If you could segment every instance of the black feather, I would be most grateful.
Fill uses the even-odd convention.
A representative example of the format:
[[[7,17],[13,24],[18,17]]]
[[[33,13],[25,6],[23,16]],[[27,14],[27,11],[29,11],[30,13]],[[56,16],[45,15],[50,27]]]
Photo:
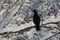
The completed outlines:
[[[39,31],[40,30],[39,26],[40,22],[40,18],[36,10],[32,10],[34,13],[33,17],[33,21],[35,25],[36,30]]]

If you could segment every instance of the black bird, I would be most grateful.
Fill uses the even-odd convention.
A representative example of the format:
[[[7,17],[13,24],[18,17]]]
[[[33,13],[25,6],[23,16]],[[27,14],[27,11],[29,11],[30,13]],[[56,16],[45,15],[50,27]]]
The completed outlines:
[[[34,14],[33,17],[33,21],[35,25],[37,31],[41,30],[40,29],[39,25],[40,27],[39,23],[40,25],[40,18],[36,10],[32,10]]]

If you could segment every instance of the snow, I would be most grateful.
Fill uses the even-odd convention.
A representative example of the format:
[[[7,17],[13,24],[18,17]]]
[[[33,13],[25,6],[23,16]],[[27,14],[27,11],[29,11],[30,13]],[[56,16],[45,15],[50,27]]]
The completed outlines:
[[[41,31],[36,31],[35,28],[32,28],[29,31],[23,32],[22,33],[19,33],[20,32],[14,33],[14,32],[22,30],[34,26],[34,25],[32,21],[33,19],[32,19],[33,14],[31,10],[27,8],[30,7],[31,9],[37,9],[39,11],[39,13],[42,13],[43,16],[46,15],[47,12],[47,4],[46,3],[49,3],[50,5],[53,5],[54,4],[55,7],[54,7],[56,10],[59,10],[59,12],[60,12],[60,10],[58,8],[57,4],[56,4],[56,0],[41,0],[41,1],[44,1],[42,3],[39,3],[39,0],[21,0],[21,1],[20,0],[17,3],[16,0],[15,1],[12,1],[12,3],[11,3],[13,5],[13,7],[11,7],[11,9],[9,9],[9,6],[7,6],[7,4],[10,5],[10,4],[8,4],[8,2],[4,3],[3,0],[2,0],[1,6],[3,6],[4,8],[2,8],[2,10],[0,11],[0,19],[1,19],[1,22],[0,22],[0,40],[45,40],[48,39],[49,37],[53,36],[52,38],[50,38],[49,40],[51,39],[51,40],[57,40],[58,39],[59,40],[59,38],[60,36],[59,36],[60,34],[56,36],[53,36],[55,34],[57,33],[60,32],[60,30],[58,28],[60,28],[56,24],[48,24],[46,25],[47,28],[44,27],[41,27]],[[50,22],[57,22],[60,21],[60,15],[57,15],[57,17],[55,17],[54,15],[49,16],[48,15],[44,17],[44,21],[43,21],[43,24],[50,23]],[[6,13],[6,16],[4,17],[2,16],[4,13]],[[2,33],[8,32],[6,34],[3,35],[1,35]],[[28,23],[23,19],[26,18],[26,20],[28,20]],[[4,7],[8,7],[8,9]],[[13,32],[13,33],[9,33],[9,32]],[[8,13],[6,12],[8,10]],[[29,18],[31,21],[29,21]],[[18,4],[20,2],[20,4]],[[4,26],[6,27],[4,28]],[[28,13],[27,10],[28,10]],[[60,13],[57,13],[60,14]],[[48,19],[47,19],[48,16]],[[53,27],[56,27],[56,28]],[[23,3],[23,2],[25,2]],[[51,7],[49,6],[49,7]],[[44,12],[44,11],[46,11]],[[8,14],[8,13],[10,13]],[[24,22],[22,23],[22,22]],[[49,28],[49,27],[51,27]],[[14,2],[15,2],[15,3]],[[53,3],[54,2],[54,3]],[[6,5],[6,6],[5,6]],[[5,8],[5,9],[4,8]],[[41,11],[42,11],[42,12]],[[46,12],[46,13],[45,13]],[[15,15],[16,14],[16,15]],[[31,19],[30,18],[31,18]],[[42,24],[41,24],[42,25]],[[58,24],[59,25],[59,24]],[[57,28],[57,29],[56,28]],[[58,38],[57,38],[58,37]]]
[[[11,10],[11,15],[5,18],[4,20],[0,25],[0,29],[4,28],[2,27],[4,26],[8,23],[13,16],[19,8],[21,6],[18,5],[12,12]]]
[[[50,37],[51,35],[52,37],[52,33],[48,33],[46,36],[41,39],[42,40],[44,40]]]
[[[0,11],[0,15],[4,15],[3,14],[6,10],[7,9],[3,9]]]
[[[12,25],[12,27],[8,27],[3,29],[4,30],[0,30],[1,32],[0,33],[7,32],[12,32],[10,31],[14,32],[19,30],[24,29],[28,27],[30,27],[35,25],[31,22],[29,23],[27,23],[22,25],[21,24],[18,28],[17,25]],[[28,24],[28,25],[27,26],[27,24]],[[31,26],[29,26],[29,25],[30,25]]]
[[[55,19],[54,16],[52,16],[50,17],[42,23],[45,24],[43,23],[55,22],[60,21],[60,16],[57,16]]]

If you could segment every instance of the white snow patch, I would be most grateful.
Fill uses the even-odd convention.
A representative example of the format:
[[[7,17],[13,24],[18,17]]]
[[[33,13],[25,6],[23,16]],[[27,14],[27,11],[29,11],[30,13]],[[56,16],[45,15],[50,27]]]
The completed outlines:
[[[0,11],[0,15],[2,15],[6,10],[7,9],[3,9]]]

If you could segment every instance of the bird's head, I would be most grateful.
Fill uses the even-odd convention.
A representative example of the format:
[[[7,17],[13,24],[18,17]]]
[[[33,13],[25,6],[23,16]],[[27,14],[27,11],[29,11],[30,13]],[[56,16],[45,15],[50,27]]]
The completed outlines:
[[[31,10],[35,13],[37,13],[37,11],[35,10]]]

